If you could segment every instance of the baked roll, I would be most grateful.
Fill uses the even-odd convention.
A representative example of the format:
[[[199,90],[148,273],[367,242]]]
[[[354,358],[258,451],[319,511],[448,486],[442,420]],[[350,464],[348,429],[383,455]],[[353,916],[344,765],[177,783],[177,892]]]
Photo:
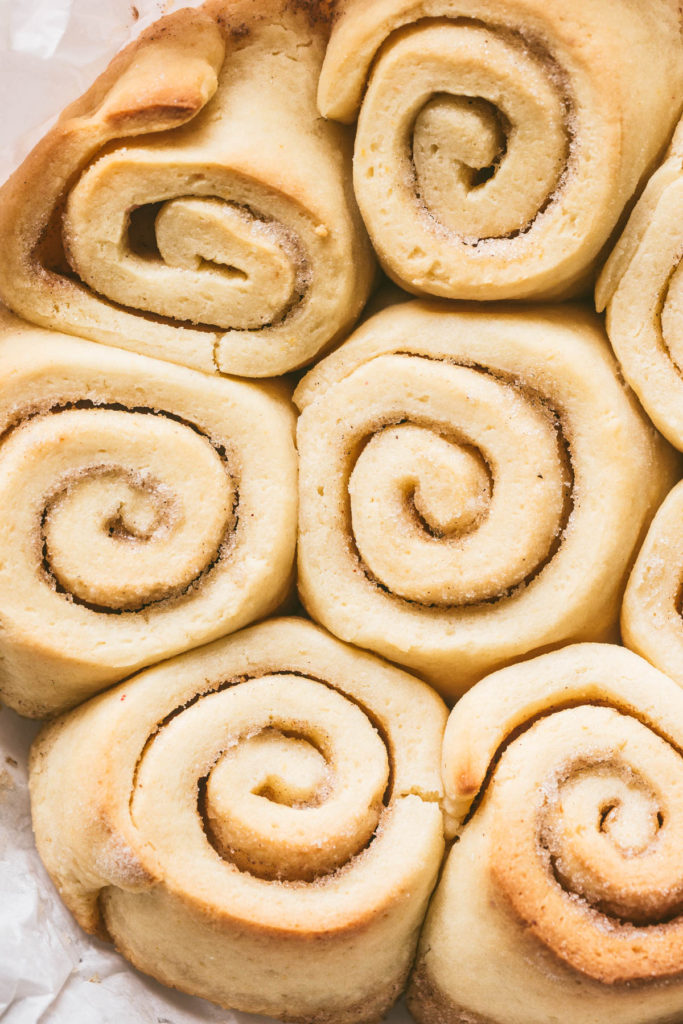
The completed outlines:
[[[373,276],[373,262],[350,186],[350,140],[346,130],[323,121],[316,110],[315,91],[327,36],[323,5],[292,5],[283,0],[211,0],[201,9],[184,9],[159,21],[117,56],[89,91],[68,108],[0,192],[0,233],[4,245],[0,273],[0,295],[12,309],[36,323],[201,370],[259,377],[277,375],[306,363],[344,334],[362,308]]]
[[[359,205],[380,261],[389,275],[410,292],[453,298],[490,299],[557,296],[575,293],[592,278],[594,267],[625,206],[667,142],[683,102],[683,52],[679,6],[676,0],[609,0],[573,0],[569,3],[523,0],[341,0],[321,76],[318,97],[321,113],[346,123],[357,122],[353,181]]]
[[[560,1020],[569,1024],[643,1024],[680,1021],[683,1013],[683,694],[677,685],[630,651],[607,645],[578,645],[500,671],[480,683],[454,708],[446,731],[443,766],[448,828],[456,836],[428,914],[408,995],[409,1008],[419,1024],[543,1024]]]
[[[595,294],[598,311],[605,310],[608,334],[625,376],[658,429],[679,449],[683,449],[683,274],[680,265],[683,242],[683,127],[678,127],[666,159],[649,181],[598,281]]]
[[[25,715],[42,716],[75,704],[144,666],[237,629],[274,610],[285,598],[292,583],[297,511],[293,408],[283,387],[214,378],[180,367],[36,328],[0,311],[0,636],[0,692],[5,702]]]
[[[150,669],[47,726],[36,740],[31,757],[32,814],[38,849],[64,901],[85,930],[110,938],[137,967],[165,983],[229,1007],[272,1015],[288,1021],[355,1022],[377,1021],[399,995],[414,955],[418,933],[444,851],[439,756],[447,709],[425,684],[365,653],[348,648],[302,619],[273,620]]]
[[[625,593],[621,616],[622,635],[624,643],[683,686],[683,624],[681,602],[681,583],[683,575],[683,481],[669,494],[656,514],[631,574]]]
[[[410,667],[452,700],[486,673],[543,646],[575,639],[601,639],[614,634],[629,565],[642,531],[678,473],[678,459],[645,419],[631,393],[621,384],[601,324],[593,314],[569,307],[514,311],[498,308],[475,311],[438,303],[412,302],[390,308],[367,321],[345,344],[306,375],[294,395],[302,413],[297,427],[300,470],[299,591],[311,616],[342,638]]]

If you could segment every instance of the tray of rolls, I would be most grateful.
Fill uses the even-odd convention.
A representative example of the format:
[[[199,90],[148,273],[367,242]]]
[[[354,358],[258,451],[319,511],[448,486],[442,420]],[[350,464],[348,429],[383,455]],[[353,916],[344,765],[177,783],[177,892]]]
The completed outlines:
[[[306,1024],[608,1024],[683,1020],[683,459],[682,143],[683,24],[676,0],[611,0],[209,0],[196,6],[35,1],[3,25],[7,106],[0,206],[0,788],[3,876],[0,1005],[9,1024],[268,1020]]]

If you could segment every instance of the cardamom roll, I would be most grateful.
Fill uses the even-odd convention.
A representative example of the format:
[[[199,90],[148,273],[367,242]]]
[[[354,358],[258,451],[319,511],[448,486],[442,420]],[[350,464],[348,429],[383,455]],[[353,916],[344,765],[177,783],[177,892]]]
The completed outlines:
[[[32,814],[38,848],[62,898],[84,929],[110,938],[134,965],[165,983],[232,1008],[272,1015],[288,1021],[365,1022],[379,1020],[403,988],[444,848],[439,757],[447,709],[425,684],[367,654],[347,647],[303,619],[272,620],[149,669],[43,728],[30,755]]]
[[[157,22],[118,55],[89,91],[69,107],[0,191],[0,232],[5,244],[0,274],[0,295],[12,309],[38,324],[206,371],[261,377],[278,375],[309,362],[343,335],[358,315],[369,292],[374,264],[349,183],[351,152],[348,130],[322,121],[316,110],[315,91],[328,31],[322,12],[278,0],[212,0],[199,9],[183,9]]]
[[[674,487],[656,514],[636,561],[626,589],[621,616],[622,637],[625,644],[683,686],[683,481]]]
[[[628,1],[574,0],[569,4],[522,0],[341,0],[320,79],[318,101],[322,114],[346,123],[357,122],[353,182],[361,212],[383,267],[396,282],[413,293],[468,299],[535,298],[574,294],[591,283],[597,262],[625,207],[668,141],[683,102],[683,51],[679,5],[675,0]]]
[[[455,838],[427,917],[408,994],[408,1006],[419,1024],[543,1024],[561,1020],[570,1024],[602,1024],[612,1018],[622,1024],[650,1024],[680,1020],[683,1013],[683,692],[674,682],[630,651],[612,645],[580,644],[495,672],[471,690],[451,713],[444,742],[443,769],[448,830]]]
[[[292,583],[297,510],[293,409],[284,387],[207,376],[181,367],[36,328],[0,311],[0,662],[0,693],[7,704],[26,715],[41,716],[75,704],[144,666],[233,631],[274,610],[286,598]]]
[[[416,301],[389,308],[367,321],[335,352],[306,375],[296,391],[300,469],[299,590],[310,615],[341,638],[410,667],[452,700],[486,673],[542,647],[571,640],[602,639],[614,636],[628,570],[642,532],[679,471],[677,456],[656,433],[620,380],[598,317],[578,308],[476,309]]]
[[[598,311],[605,310],[608,334],[625,376],[658,429],[678,448],[683,450],[683,273],[681,266],[683,238],[683,125],[679,125],[666,159],[650,179],[598,280],[595,295]]]

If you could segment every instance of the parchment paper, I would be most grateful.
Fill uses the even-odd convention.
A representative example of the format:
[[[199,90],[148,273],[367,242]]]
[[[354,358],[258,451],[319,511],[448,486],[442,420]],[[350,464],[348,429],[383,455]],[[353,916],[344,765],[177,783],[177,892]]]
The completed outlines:
[[[62,904],[40,861],[33,842],[27,786],[27,754],[38,726],[3,707],[0,711],[0,1018],[3,1024],[190,1024],[221,1021],[230,1024],[256,1024],[267,1019],[220,1009],[205,1001],[176,993],[139,974],[109,946],[82,933]],[[199,1],[136,0],[134,8],[128,0],[0,0],[0,183],[15,168],[64,106],[81,94],[121,47],[154,19],[181,6],[197,6]],[[391,1012],[388,1024],[409,1024],[410,1018],[402,1005]]]

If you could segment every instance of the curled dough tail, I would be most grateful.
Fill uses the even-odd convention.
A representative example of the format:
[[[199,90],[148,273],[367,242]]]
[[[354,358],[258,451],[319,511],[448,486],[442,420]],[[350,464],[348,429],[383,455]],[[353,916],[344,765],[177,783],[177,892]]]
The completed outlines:
[[[620,383],[597,317],[572,309],[527,311],[454,309],[443,304],[412,302],[385,310],[364,324],[345,344],[304,378],[294,396],[302,411],[298,426],[301,502],[298,585],[309,612],[335,634],[415,669],[452,699],[487,672],[539,647],[572,639],[601,639],[615,626],[628,564],[644,524],[675,477],[675,461]]]
[[[278,375],[310,361],[343,333],[363,307],[372,279],[372,258],[346,177],[351,162],[347,130],[320,122],[313,94],[326,38],[325,25],[272,0],[272,19],[262,20],[247,2],[231,4],[229,18],[222,2],[180,11],[154,25],[116,58],[87,94],[69,108],[0,192],[0,231],[8,241],[0,273],[0,294],[15,311],[37,323],[203,370],[259,377]]]
[[[32,809],[38,847],[67,904],[84,928],[110,936],[135,965],[167,983],[230,1007],[296,1020],[361,1022],[377,1020],[398,996],[412,960],[419,928],[444,850],[438,760],[446,708],[426,685],[370,656],[347,647],[300,619],[274,620],[153,668],[45,728],[32,751]]]
[[[629,651],[607,645],[577,645],[495,673],[468,693],[450,717],[444,744],[443,773],[450,828],[457,836],[427,918],[408,1001],[419,1022],[483,1019],[500,1024],[544,1024],[561,1010],[564,1021],[597,1024],[615,1013],[626,1024],[678,1019],[683,1009],[683,729],[683,693],[671,680]],[[502,974],[507,980],[504,988],[494,982]]]
[[[539,0],[376,0],[348,0],[336,20],[320,80],[318,102],[324,116],[357,123],[353,180],[361,211],[382,264],[393,279],[412,292],[453,298],[488,299],[566,295],[584,287],[628,200],[666,142],[680,108],[683,68],[678,3],[667,0],[645,5],[623,0],[608,4],[587,0],[558,5]]]
[[[595,296],[598,310],[606,309],[608,334],[625,376],[658,429],[678,448],[683,450],[683,270],[680,263],[683,240],[683,127],[678,128],[666,160],[650,179],[598,281]]]
[[[286,395],[273,387],[231,380],[216,380],[187,369],[30,327],[6,313],[0,315],[0,500],[5,511],[0,528],[1,690],[5,701],[24,714],[41,715],[71,706],[143,666],[239,628],[276,608],[291,586],[297,512],[293,412]]]

